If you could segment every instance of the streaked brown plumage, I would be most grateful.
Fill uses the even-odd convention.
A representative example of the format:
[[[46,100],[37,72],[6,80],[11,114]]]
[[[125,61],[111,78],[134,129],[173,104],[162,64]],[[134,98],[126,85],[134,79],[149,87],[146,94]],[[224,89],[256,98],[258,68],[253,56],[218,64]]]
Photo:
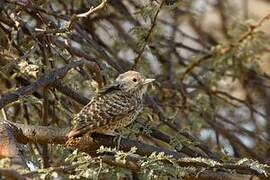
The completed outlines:
[[[142,109],[143,105],[142,103],[143,95],[146,92],[148,84],[155,79],[146,79],[139,73],[135,71],[128,71],[124,73],[119,75],[116,80],[114,84],[103,90],[86,105],[73,119],[72,128],[68,135],[68,139],[82,136],[85,134],[90,133],[97,132],[106,134],[106,132],[111,132],[118,128],[127,126],[129,124],[134,120]]]

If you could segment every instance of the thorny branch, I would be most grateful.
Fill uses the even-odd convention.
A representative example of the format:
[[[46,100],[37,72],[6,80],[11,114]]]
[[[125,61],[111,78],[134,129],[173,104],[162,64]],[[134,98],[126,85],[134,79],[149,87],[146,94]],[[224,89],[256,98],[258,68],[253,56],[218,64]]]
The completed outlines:
[[[67,72],[71,69],[76,67],[81,66],[84,64],[88,64],[91,65],[93,70],[95,69],[96,73],[99,75],[100,75],[96,65],[92,62],[82,61],[83,60],[79,61],[76,61],[65,66],[61,68],[54,70],[47,75],[44,75],[41,77],[35,82],[34,82],[27,86],[19,88],[19,89],[13,92],[8,93],[3,95],[2,96],[0,100],[0,108],[2,108],[8,104],[9,104],[16,101],[26,95],[28,95],[32,93],[38,89],[38,88],[43,87],[49,86],[49,85],[54,83],[55,81],[64,77]],[[103,78],[98,78],[101,79]]]
[[[135,59],[134,60],[134,64],[132,69],[136,69],[136,67],[146,47],[150,39],[152,33],[154,29],[154,28],[156,25],[157,18],[160,11],[165,2],[165,0],[162,0],[159,5],[157,10],[151,23],[150,29],[148,31],[145,37],[142,45],[138,52],[138,53]]]
[[[71,29],[74,22],[75,21],[80,18],[84,18],[100,10],[106,5],[107,1],[108,0],[102,0],[102,1],[99,5],[95,7],[91,7],[87,12],[79,14],[73,15],[70,20],[68,24],[69,24],[68,27],[69,31]]]
[[[249,30],[244,34],[242,36],[238,41],[240,43],[245,40],[248,36],[252,35],[256,30],[257,29],[261,27],[265,21],[269,20],[270,18],[270,13],[266,15],[259,20],[256,24],[252,25],[249,26]]]

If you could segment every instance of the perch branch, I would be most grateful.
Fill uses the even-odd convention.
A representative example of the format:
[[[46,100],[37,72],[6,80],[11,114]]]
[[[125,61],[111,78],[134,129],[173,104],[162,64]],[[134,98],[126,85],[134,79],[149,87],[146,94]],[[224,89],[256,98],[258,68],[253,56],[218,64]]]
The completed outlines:
[[[149,155],[153,152],[163,152],[168,155],[170,155],[176,158],[185,157],[184,154],[169,150],[163,148],[150,145],[140,142],[117,136],[103,135],[99,134],[95,134],[92,140],[90,139],[84,138],[74,145],[78,149],[90,154],[94,154],[101,145],[109,147],[117,147],[120,141],[119,147],[123,150],[129,151],[134,146],[138,148],[138,154],[143,155]],[[9,125],[12,127],[14,135],[18,142],[23,143],[33,142],[37,143],[46,144],[51,143],[60,144],[64,144],[67,140],[66,134],[68,133],[69,129],[67,128],[60,128],[49,126],[43,126],[27,125],[9,122]]]

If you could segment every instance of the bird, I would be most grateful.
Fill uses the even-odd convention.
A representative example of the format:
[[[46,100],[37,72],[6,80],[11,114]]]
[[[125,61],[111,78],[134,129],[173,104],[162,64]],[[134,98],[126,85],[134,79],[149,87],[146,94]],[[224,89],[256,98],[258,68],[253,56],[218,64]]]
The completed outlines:
[[[72,139],[76,138],[81,137],[87,134],[90,135],[93,133],[109,134],[113,134],[115,130],[120,128],[125,127],[134,121],[143,108],[143,95],[146,93],[148,85],[156,79],[150,79],[146,78],[139,72],[130,70],[119,75],[112,84],[105,88],[99,91],[96,96],[92,98],[88,104],[82,108],[80,112],[73,117],[71,124],[71,129],[67,135],[68,139]]]

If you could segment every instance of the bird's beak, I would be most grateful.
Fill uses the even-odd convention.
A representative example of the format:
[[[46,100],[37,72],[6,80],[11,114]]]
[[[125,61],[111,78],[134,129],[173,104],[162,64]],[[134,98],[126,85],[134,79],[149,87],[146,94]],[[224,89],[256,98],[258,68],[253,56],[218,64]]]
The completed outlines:
[[[154,79],[145,79],[144,82],[144,84],[148,84],[156,80]]]

